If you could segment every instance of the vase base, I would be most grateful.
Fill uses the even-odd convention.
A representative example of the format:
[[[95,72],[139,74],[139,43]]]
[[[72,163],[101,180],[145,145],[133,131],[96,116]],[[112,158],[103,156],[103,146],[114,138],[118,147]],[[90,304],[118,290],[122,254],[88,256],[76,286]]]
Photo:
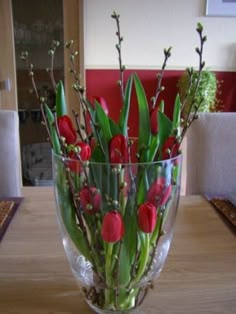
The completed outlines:
[[[123,300],[122,305],[124,308],[124,300],[126,303],[126,308],[121,309],[119,305],[115,306],[115,304],[109,306],[109,304],[107,305],[102,306],[99,304],[104,304],[102,296],[104,295],[104,291],[93,287],[88,288],[84,287],[82,289],[86,301],[89,306],[95,313],[102,314],[141,314],[143,313],[140,309],[143,302],[148,293],[149,289],[153,287],[151,280],[146,286],[141,286],[143,287],[138,288],[136,296],[131,298],[129,301],[131,303],[127,303],[128,299],[131,297],[128,293],[127,295],[127,299]]]

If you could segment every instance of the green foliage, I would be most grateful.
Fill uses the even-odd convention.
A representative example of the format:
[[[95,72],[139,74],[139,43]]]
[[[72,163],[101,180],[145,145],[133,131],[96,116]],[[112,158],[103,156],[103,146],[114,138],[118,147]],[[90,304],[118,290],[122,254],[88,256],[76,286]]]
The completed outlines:
[[[217,111],[217,99],[216,95],[217,91],[217,81],[215,73],[214,73],[208,69],[206,69],[201,72],[201,74],[198,88],[195,95],[196,105],[200,105],[199,106],[198,112],[208,112]],[[186,70],[180,78],[178,82],[178,86],[180,95],[181,102],[183,103],[187,95],[187,97],[183,114],[185,115],[187,114],[194,96],[194,92],[196,88],[197,78],[198,74],[197,71],[193,71],[192,80],[192,85],[188,71]],[[194,111],[194,108],[191,109]]]
[[[67,114],[67,107],[65,97],[63,82],[61,81],[59,81],[58,85],[57,83],[56,98],[56,111],[57,117],[60,117]]]

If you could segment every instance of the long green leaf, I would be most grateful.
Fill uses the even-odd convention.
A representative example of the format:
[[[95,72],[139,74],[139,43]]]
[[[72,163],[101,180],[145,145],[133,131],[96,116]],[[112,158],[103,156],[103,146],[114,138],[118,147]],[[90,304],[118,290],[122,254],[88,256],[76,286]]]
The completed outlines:
[[[159,139],[159,151],[163,150],[162,149],[162,147],[167,138],[170,136],[173,129],[173,124],[171,120],[163,113],[159,111],[158,113],[158,117]]]
[[[112,133],[111,132],[109,119],[108,117],[98,102],[96,102],[96,124],[98,125],[100,138],[107,158],[108,160],[108,146],[109,142],[112,137]]]
[[[114,136],[118,134],[122,134],[122,131],[120,127],[118,127],[120,126],[116,124],[114,120],[113,122],[113,120],[109,118],[109,122],[110,128],[112,135],[113,136]]]
[[[119,125],[123,134],[126,136],[128,135],[128,122],[130,107],[131,95],[133,80],[133,76],[131,75],[128,80],[126,84],[125,93],[124,105],[122,108],[122,109],[119,121]]]
[[[127,208],[125,214],[125,219],[124,217],[125,225],[125,235],[122,241],[121,245],[120,254],[120,258],[119,279],[119,283],[121,286],[125,286],[130,282],[131,278],[131,270],[133,266],[133,262],[135,257],[137,244],[137,228],[136,217],[135,212],[130,210],[130,208]]]
[[[56,109],[57,117],[59,117],[67,114],[67,109],[65,96],[63,82],[61,81],[59,81],[58,85],[57,83],[56,98]]]
[[[60,154],[60,143],[57,132],[56,133],[55,123],[55,119],[53,114],[49,107],[46,104],[45,106],[45,110],[48,123],[49,129],[50,132],[53,149],[56,154]]]
[[[149,108],[144,88],[137,74],[134,74],[134,81],[137,98],[139,111],[139,135],[138,144],[139,152],[144,149],[143,153],[141,155],[140,161],[148,161],[148,152],[147,148],[149,147],[150,141],[150,136],[151,132],[150,125],[150,117]]]
[[[175,131],[176,129],[178,136],[180,132],[180,128],[181,120],[180,122],[181,116],[181,103],[179,94],[177,94],[175,101],[174,109],[173,114],[173,128]]]

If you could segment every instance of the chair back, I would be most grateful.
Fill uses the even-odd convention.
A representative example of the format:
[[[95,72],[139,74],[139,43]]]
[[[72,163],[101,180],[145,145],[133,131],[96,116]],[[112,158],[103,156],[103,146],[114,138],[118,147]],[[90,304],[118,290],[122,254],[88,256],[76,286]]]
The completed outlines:
[[[187,133],[186,166],[186,194],[199,194],[224,195],[236,191],[236,113],[228,112],[220,113],[199,113],[199,118],[193,122]]]
[[[21,187],[22,183],[21,176],[20,149],[19,136],[19,120],[17,111],[4,110],[0,110],[0,197],[14,197],[21,196]]]

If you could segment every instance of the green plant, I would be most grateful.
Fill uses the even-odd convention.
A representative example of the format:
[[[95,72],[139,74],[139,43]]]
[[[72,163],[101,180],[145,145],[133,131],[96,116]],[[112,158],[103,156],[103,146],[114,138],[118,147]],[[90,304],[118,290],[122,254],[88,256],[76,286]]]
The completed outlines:
[[[180,99],[183,104],[185,102],[183,114],[184,116],[188,114],[194,97],[195,97],[195,102],[197,105],[200,104],[197,112],[209,112],[220,111],[220,105],[219,107],[220,102],[217,98],[217,94],[218,82],[215,73],[207,69],[203,70],[201,73],[198,88],[195,94],[195,92],[197,81],[198,76],[198,72],[192,69],[186,69],[182,76],[180,78],[177,85],[179,90]],[[192,106],[191,113],[194,109]]]
[[[203,59],[203,46],[207,38],[203,34],[203,26],[198,22],[196,30],[199,36],[200,44],[196,49],[199,59],[197,80],[190,107],[194,106],[194,115],[187,114],[181,126],[182,111],[184,107],[177,94],[172,119],[168,118],[164,111],[164,101],[158,98],[163,89],[162,80],[167,61],[171,55],[171,48],[164,49],[164,60],[161,71],[157,75],[157,86],[150,105],[141,81],[136,73],[132,73],[126,82],[124,78],[125,67],[122,61],[121,50],[123,39],[120,32],[119,15],[114,12],[111,17],[116,21],[118,41],[116,45],[119,63],[119,76],[118,86],[120,90],[122,105],[119,120],[114,122],[99,101],[91,102],[86,98],[85,89],[80,82],[80,77],[76,70],[74,60],[78,53],[73,50],[73,41],[67,42],[66,47],[70,53],[70,71],[74,78],[73,89],[77,92],[80,106],[78,113],[74,113],[76,128],[67,112],[63,82],[54,83],[52,66],[49,71],[56,92],[55,113],[50,109],[45,99],[38,94],[34,78],[33,68],[28,59],[28,53],[24,52],[21,57],[27,64],[36,96],[40,101],[45,125],[54,151],[55,187],[59,216],[66,231],[65,244],[69,237],[86,263],[93,271],[93,283],[84,280],[83,291],[88,302],[101,309],[124,311],[134,308],[142,302],[149,288],[151,278],[160,272],[168,251],[173,223],[178,202],[181,167],[180,145],[188,129],[196,117],[200,103],[197,104],[195,95],[199,84],[200,75],[205,65]],[[129,128],[128,123],[132,98],[132,88],[136,96],[139,115],[137,120],[138,136],[137,140],[129,138]],[[53,61],[53,57],[58,43],[55,41],[49,53]],[[80,269],[79,265],[76,270],[80,279]],[[75,254],[68,253],[70,257]]]

